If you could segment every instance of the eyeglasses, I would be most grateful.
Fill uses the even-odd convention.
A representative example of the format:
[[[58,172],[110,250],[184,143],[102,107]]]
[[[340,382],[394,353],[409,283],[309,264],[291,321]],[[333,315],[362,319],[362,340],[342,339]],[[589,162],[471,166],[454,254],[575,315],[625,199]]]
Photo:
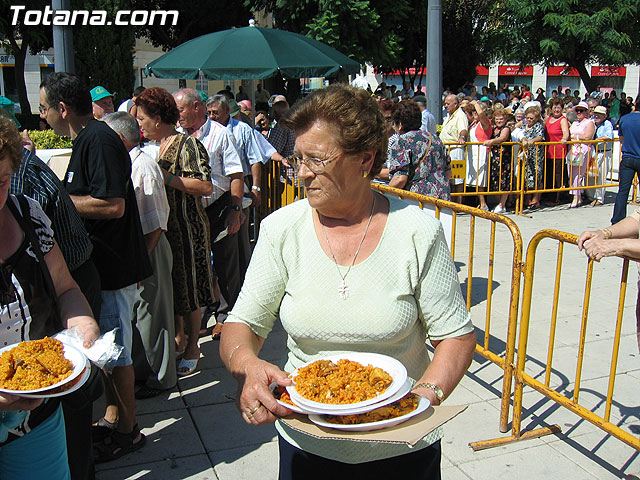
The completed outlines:
[[[295,155],[293,155],[284,159],[294,170],[297,173],[300,167],[300,164],[304,164],[308,168],[315,174],[323,174],[328,164],[332,162],[338,158],[338,156],[330,159],[324,160],[319,159],[315,158],[301,158]]]
[[[49,109],[54,108],[54,106],[48,106],[46,107],[42,105],[39,105],[39,112],[42,114],[47,114]]]
[[[584,109],[576,109],[575,112],[578,113],[586,113],[586,110]]]

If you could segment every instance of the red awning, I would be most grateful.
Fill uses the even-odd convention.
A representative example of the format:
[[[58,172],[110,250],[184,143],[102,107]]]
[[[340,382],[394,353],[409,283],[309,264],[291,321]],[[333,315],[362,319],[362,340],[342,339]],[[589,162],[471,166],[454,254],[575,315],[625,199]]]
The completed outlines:
[[[499,66],[498,73],[502,76],[533,76],[533,66],[527,66],[521,67],[517,65],[508,65],[506,66]]]
[[[566,66],[555,66],[547,68],[547,76],[579,76],[578,72],[575,68]]]
[[[591,77],[609,77],[607,76],[626,77],[626,67],[619,67],[597,66],[593,66],[591,69]]]

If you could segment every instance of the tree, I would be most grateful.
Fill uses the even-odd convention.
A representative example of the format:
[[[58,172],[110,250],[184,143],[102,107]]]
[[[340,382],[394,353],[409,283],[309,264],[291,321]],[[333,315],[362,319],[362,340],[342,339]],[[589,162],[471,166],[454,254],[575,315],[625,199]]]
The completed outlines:
[[[488,23],[495,0],[445,0],[442,5],[443,87],[455,91],[476,77],[475,69],[484,56],[484,46],[482,40],[482,34]],[[408,8],[411,13],[410,17],[398,27],[399,37],[398,42],[399,50],[394,63],[378,66],[378,70],[387,73],[398,69],[403,80],[409,82],[412,87],[423,82],[421,73],[426,62],[427,26],[427,2],[420,0],[411,0]]]
[[[134,10],[174,10],[178,12],[178,20],[176,25],[158,25],[141,26],[136,29],[136,36],[140,38],[145,37],[149,39],[154,46],[169,50],[189,40],[202,35],[235,27],[247,27],[252,16],[251,11],[244,4],[244,0],[209,0],[205,2],[198,0],[183,0],[179,2],[172,0],[132,0]]]
[[[132,91],[135,79],[133,65],[133,57],[135,40],[133,27],[109,25],[102,26],[77,25],[73,26],[73,41],[75,53],[75,61],[76,73],[90,89],[98,84],[104,86],[120,100],[128,99]],[[114,21],[116,12],[125,9],[132,10],[131,0],[72,0],[70,8],[78,10],[105,10],[109,21]]]
[[[466,83],[473,80],[476,75],[476,67],[486,58],[485,47],[482,35],[494,14],[496,7],[496,0],[446,0],[443,2],[442,21],[443,55],[443,85],[446,89],[457,91]]]
[[[18,25],[13,25],[14,10],[9,7],[14,3],[10,0],[0,0],[0,41],[7,52],[15,57],[15,67],[14,72],[21,112],[27,114],[31,112],[31,106],[28,100],[25,79],[25,64],[27,52],[35,54],[52,46],[52,31],[50,26],[25,26],[22,21],[22,15],[18,15]],[[23,3],[27,10],[43,10],[50,2],[46,0],[28,0]]]
[[[400,48],[398,31],[403,21],[409,18],[410,13],[408,0],[398,0],[394,2],[379,0],[344,0],[338,1],[322,0],[247,0],[246,4],[253,10],[266,10],[273,14],[276,28],[306,35],[329,45],[361,63],[369,62],[374,65],[388,65],[395,60]]]
[[[495,59],[516,62],[520,64],[541,63],[547,66],[566,65],[576,69],[588,91],[592,91],[596,85],[585,65],[592,64],[615,66],[640,62],[640,24],[638,20],[640,13],[640,0],[541,0],[535,3],[528,0],[504,0],[496,11],[495,20],[486,31],[487,44],[493,48]]]

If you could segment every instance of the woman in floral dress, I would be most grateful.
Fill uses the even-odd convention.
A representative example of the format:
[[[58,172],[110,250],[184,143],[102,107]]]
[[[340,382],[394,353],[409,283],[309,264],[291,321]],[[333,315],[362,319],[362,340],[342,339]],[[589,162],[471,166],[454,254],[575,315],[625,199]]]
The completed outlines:
[[[449,180],[451,172],[450,159],[441,140],[435,135],[420,129],[421,123],[421,114],[418,104],[412,100],[404,100],[395,105],[392,111],[393,127],[399,135],[398,141],[389,148],[388,155],[390,186],[407,190],[416,193],[446,200],[450,200],[450,193]]]

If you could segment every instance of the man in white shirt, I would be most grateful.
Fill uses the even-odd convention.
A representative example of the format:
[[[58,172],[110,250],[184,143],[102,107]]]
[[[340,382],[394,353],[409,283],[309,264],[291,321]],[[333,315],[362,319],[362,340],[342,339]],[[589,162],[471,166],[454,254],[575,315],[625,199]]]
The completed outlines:
[[[235,301],[242,285],[243,275],[237,267],[239,255],[238,242],[238,232],[244,223],[245,215],[242,211],[242,201],[244,188],[243,177],[243,167],[233,135],[229,130],[219,123],[208,118],[206,106],[198,92],[193,89],[181,89],[173,95],[180,113],[179,124],[186,133],[195,137],[204,145],[209,155],[214,191],[211,197],[203,197],[210,224],[214,269],[217,276],[221,295],[220,304],[216,308],[216,326],[214,330],[214,337],[219,337],[219,331],[228,311]],[[227,228],[227,236],[216,242],[218,235]]]
[[[139,213],[145,243],[153,270],[153,275],[140,282],[137,289],[134,303],[132,321],[139,331],[141,343],[137,342],[134,334],[132,353],[138,384],[143,374],[145,382],[136,392],[136,399],[149,398],[175,386],[177,380],[175,358],[175,328],[173,312],[173,292],[171,274],[173,258],[170,245],[165,236],[169,214],[169,206],[166,195],[162,172],[156,160],[139,148],[140,132],[136,118],[126,112],[117,112],[104,116],[103,120],[119,135],[129,153],[132,162],[131,177]]]
[[[460,147],[450,148],[449,153],[452,165],[465,162],[465,148],[463,146],[467,139],[468,129],[468,120],[465,113],[460,107],[460,102],[458,97],[454,94],[450,94],[445,97],[444,104],[448,114],[444,120],[440,135],[440,139],[446,144],[452,144],[457,143],[461,145]],[[464,174],[463,177],[452,179],[452,200],[461,203],[462,197],[458,195],[454,195],[454,192],[462,192],[464,187]]]
[[[253,206],[258,206],[260,202],[261,188],[261,182],[263,163],[269,158],[264,155],[258,142],[258,132],[245,123],[232,117],[239,112],[239,108],[235,102],[227,99],[224,95],[213,95],[207,102],[207,111],[210,119],[226,127],[233,136],[241,159],[244,171],[244,179],[247,193],[251,196]],[[233,238],[237,243],[238,257],[221,259],[228,271],[239,271],[240,281],[237,290],[228,288],[228,298],[223,291],[222,295],[227,300],[228,310],[219,311],[218,316],[226,319],[226,313],[232,308],[239,293],[251,255],[251,247],[249,239],[249,211],[247,207],[244,212],[246,218],[237,235]],[[217,262],[214,254],[214,264]],[[233,105],[233,111],[229,108]]]

